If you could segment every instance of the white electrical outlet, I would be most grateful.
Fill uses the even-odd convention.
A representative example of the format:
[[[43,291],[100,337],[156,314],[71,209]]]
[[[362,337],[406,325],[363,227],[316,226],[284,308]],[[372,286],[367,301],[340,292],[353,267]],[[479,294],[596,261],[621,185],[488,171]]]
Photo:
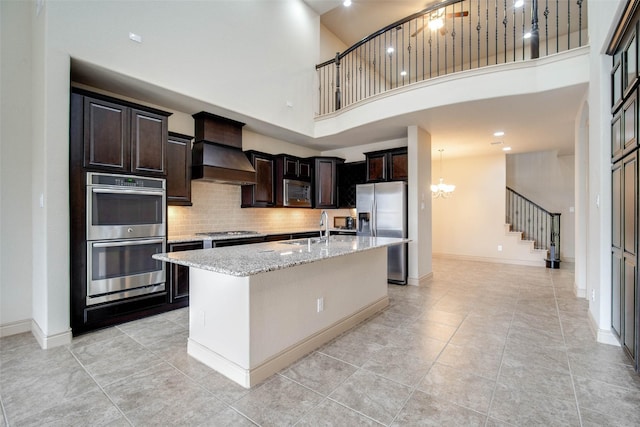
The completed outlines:
[[[595,303],[595,289],[592,289],[591,299],[593,303],[594,301]]]
[[[323,297],[321,297],[317,299],[317,313],[319,313],[323,311],[324,309],[324,302]]]
[[[498,245],[497,248],[497,249],[500,253],[503,249],[503,246],[502,245]]]
[[[129,32],[129,39],[133,41],[138,43],[142,43],[142,36],[138,34],[131,32]]]

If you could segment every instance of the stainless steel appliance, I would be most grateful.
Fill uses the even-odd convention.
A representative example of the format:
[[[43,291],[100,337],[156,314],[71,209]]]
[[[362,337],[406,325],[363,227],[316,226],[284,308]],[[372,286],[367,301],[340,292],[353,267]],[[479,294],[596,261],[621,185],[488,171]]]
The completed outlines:
[[[361,184],[356,186],[357,235],[363,236],[407,238],[408,234],[407,219],[407,183],[402,181],[371,184]],[[407,284],[408,260],[408,244],[388,247],[388,279],[389,283]]]
[[[343,229],[350,230],[354,229],[354,220],[352,217],[336,216],[334,218],[334,228],[339,229]]]
[[[92,240],[126,238],[139,238],[165,236],[166,232],[166,195],[164,179],[140,177],[99,173],[87,173],[87,240]]]
[[[283,179],[283,205],[289,207],[312,207],[311,196],[311,184],[307,182],[287,179]]]
[[[87,173],[87,189],[86,193],[87,213],[87,306],[136,296],[165,291],[166,270],[164,262],[154,260],[151,255],[165,251],[166,241],[166,195],[164,179],[97,173]]]

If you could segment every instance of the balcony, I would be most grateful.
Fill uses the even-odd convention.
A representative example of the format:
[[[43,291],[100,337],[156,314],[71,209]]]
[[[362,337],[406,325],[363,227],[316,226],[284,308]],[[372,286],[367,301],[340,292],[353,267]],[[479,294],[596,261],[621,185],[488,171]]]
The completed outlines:
[[[582,0],[449,0],[432,5],[421,11],[396,22],[370,35],[333,58],[316,66],[319,91],[317,115],[321,117],[380,95],[446,75],[494,65],[533,60],[578,48],[587,44],[587,4]]]

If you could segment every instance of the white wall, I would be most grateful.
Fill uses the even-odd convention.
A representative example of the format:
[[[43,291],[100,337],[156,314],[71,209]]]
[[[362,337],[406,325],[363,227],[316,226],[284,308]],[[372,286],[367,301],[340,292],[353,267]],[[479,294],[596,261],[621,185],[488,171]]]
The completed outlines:
[[[565,261],[574,261],[575,255],[575,213],[569,208],[575,208],[574,185],[575,155],[558,155],[557,151],[538,152],[506,155],[506,185],[551,213],[561,213],[561,259]]]
[[[26,298],[32,300],[31,312],[22,311],[18,317],[33,317],[33,331],[43,347],[69,341],[69,246],[68,161],[70,58],[74,58],[230,111],[239,111],[251,117],[305,134],[312,134],[313,121],[314,69],[319,47],[319,17],[300,0],[188,2],[174,0],[155,2],[94,0],[82,2],[59,0],[48,0],[37,17],[32,8],[33,30],[31,86],[33,95],[31,114],[32,126],[22,126],[23,131],[32,129],[32,158],[30,191],[26,194],[31,207],[42,195],[45,207],[31,210],[22,207],[18,214],[31,219],[32,241],[29,255],[32,260],[32,295],[27,291],[12,295],[2,304],[19,307]],[[138,44],[128,39],[129,31],[141,35],[144,43]],[[286,108],[285,101],[292,101],[294,108]],[[16,39],[13,35],[2,39],[7,41]],[[269,68],[255,65],[269,63]]]
[[[445,183],[457,185],[453,197],[446,199],[439,198],[432,201],[433,219],[433,253],[473,258],[504,260],[503,254],[497,251],[497,247],[504,240],[505,232],[504,226],[505,214],[505,187],[506,183],[505,158],[503,154],[478,157],[443,159],[443,176]],[[433,155],[431,182],[439,182],[439,156]]]
[[[1,94],[0,131],[0,233],[1,237],[0,242],[0,336],[31,330],[32,241],[31,214],[32,209],[31,176],[31,105],[32,98],[30,74],[31,64],[31,18],[32,8],[30,3],[19,1],[0,1],[0,90]]]

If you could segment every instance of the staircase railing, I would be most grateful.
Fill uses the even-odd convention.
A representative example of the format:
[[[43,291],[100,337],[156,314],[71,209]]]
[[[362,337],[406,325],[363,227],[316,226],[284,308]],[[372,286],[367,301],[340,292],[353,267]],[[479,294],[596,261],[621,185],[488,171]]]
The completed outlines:
[[[582,0],[446,0],[434,4],[417,13],[396,22],[370,35],[329,60],[316,66],[319,89],[318,115],[328,114],[373,96],[432,78],[470,69],[537,58],[583,46],[587,37],[586,1]]]
[[[513,231],[522,232],[524,240],[533,240],[535,249],[545,249],[549,251],[549,259],[554,260],[560,260],[560,213],[551,213],[507,186],[506,191],[506,223],[511,225]]]

